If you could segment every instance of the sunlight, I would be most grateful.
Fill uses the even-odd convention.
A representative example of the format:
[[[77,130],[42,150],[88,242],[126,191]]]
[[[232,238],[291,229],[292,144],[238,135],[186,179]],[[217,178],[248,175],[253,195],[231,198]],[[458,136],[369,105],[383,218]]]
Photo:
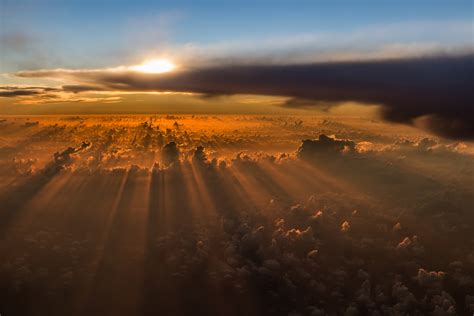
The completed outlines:
[[[169,72],[173,70],[176,66],[170,61],[166,59],[152,59],[146,61],[142,64],[130,67],[130,69],[135,71],[152,74]]]

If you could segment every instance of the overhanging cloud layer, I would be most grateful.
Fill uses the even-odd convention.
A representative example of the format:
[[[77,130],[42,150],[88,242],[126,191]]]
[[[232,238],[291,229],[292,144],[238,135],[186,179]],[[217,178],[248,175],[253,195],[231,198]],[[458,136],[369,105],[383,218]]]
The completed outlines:
[[[388,60],[321,63],[288,65],[227,65],[188,69],[162,74],[146,74],[124,70],[66,70],[62,69],[18,72],[17,76],[32,78],[57,77],[75,81],[81,84],[77,89],[72,85],[67,86],[67,90],[77,92],[90,90],[127,91],[167,91],[200,93],[212,95],[237,94],[250,94],[283,96],[320,102],[330,102],[353,101],[370,104],[379,104],[383,106],[382,116],[389,121],[419,125],[441,136],[460,139],[474,139],[473,81],[474,65],[474,54],[459,56],[449,56]],[[310,104],[310,102],[291,102],[287,104]]]

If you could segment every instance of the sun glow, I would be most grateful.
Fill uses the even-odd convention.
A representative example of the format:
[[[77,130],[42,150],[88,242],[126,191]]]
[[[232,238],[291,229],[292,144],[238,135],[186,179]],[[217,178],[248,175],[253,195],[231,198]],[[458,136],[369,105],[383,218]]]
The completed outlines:
[[[163,73],[171,71],[176,67],[172,62],[166,59],[151,59],[153,60],[148,60],[143,63],[143,64],[130,67],[132,70],[141,72],[146,73]]]

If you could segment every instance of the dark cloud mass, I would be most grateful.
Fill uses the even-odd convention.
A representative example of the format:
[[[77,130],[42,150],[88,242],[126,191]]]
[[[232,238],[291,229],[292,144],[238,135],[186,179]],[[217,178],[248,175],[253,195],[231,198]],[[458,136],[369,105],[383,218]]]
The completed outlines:
[[[321,103],[351,101],[383,105],[382,116],[389,121],[410,124],[415,124],[441,136],[459,139],[474,139],[473,81],[474,65],[474,54],[468,55],[389,60],[342,62],[292,65],[229,65],[187,69],[163,74],[145,74],[129,71],[91,70],[48,70],[20,72],[16,75],[23,77],[59,77],[76,80],[85,84],[99,85],[104,89],[126,91],[168,91],[201,93],[209,95],[218,94],[251,94],[284,96],[307,100],[314,100],[316,106]],[[289,102],[286,106],[298,105],[302,102]],[[311,102],[304,102],[305,106],[311,105]],[[83,89],[73,89],[78,92]]]

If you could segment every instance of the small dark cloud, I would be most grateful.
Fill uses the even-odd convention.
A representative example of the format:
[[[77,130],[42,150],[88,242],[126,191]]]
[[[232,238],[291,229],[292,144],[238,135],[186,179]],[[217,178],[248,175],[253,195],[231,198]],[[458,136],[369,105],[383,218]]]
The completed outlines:
[[[3,86],[5,87],[0,87],[0,97],[17,97],[24,96],[43,95],[48,92],[60,91],[58,89],[49,87],[29,86],[25,87],[13,86]]]
[[[39,91],[22,89],[17,89],[19,90],[1,91],[0,92],[0,97],[9,97],[26,96],[35,95],[40,93]]]
[[[333,102],[329,102],[319,101],[311,99],[295,98],[291,98],[286,101],[283,104],[284,107],[293,108],[319,108],[317,109],[322,110],[327,111],[330,107],[334,105],[334,103]]]
[[[348,140],[340,140],[329,137],[324,134],[321,134],[318,139],[314,140],[306,139],[308,140],[303,140],[301,145],[298,149],[297,153],[298,157],[303,158],[311,158],[317,156],[324,156],[338,154],[350,153],[354,152],[355,148],[355,142]]]

